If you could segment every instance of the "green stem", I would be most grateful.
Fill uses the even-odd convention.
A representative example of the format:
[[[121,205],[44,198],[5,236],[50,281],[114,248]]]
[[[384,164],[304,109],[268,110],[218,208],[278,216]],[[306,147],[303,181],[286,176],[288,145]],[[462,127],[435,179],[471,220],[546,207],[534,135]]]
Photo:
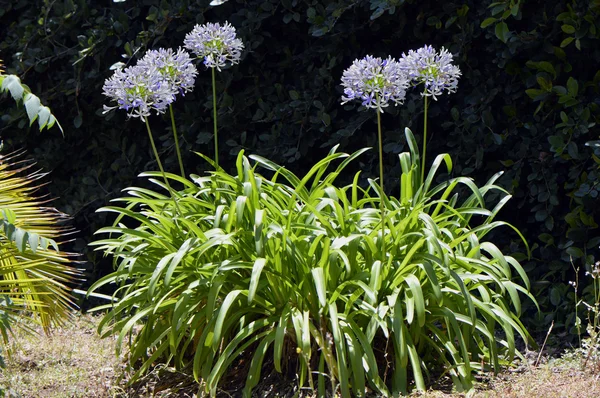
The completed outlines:
[[[149,123],[147,118],[145,118],[145,121],[150,141],[152,148],[160,170],[163,176],[166,185],[168,190],[171,195],[178,213],[182,214],[180,210],[174,193],[169,183],[165,172],[159,157],[158,152],[155,145]]]
[[[181,175],[184,179],[185,177],[185,173],[180,150],[179,145],[178,137],[173,111],[172,104],[169,104],[170,113],[173,133],[174,135],[174,139],[176,151],[179,163]]]
[[[380,111],[377,109],[378,136],[379,150],[379,157],[380,179],[381,195],[380,202],[381,224],[381,243],[382,259],[382,263],[385,262],[386,257],[384,236],[385,226],[385,220],[384,189],[383,159],[382,142],[382,135],[381,122]]]
[[[218,139],[217,116],[217,106],[216,89],[216,85],[215,68],[212,68],[212,77],[213,99],[213,109],[214,131],[214,136],[215,158],[216,170],[220,169],[219,168],[219,162],[218,143]]]
[[[424,95],[424,122],[423,145],[422,163],[421,172],[421,184],[425,183],[424,182],[424,179],[426,160],[427,135],[427,125],[428,103],[428,96]]]

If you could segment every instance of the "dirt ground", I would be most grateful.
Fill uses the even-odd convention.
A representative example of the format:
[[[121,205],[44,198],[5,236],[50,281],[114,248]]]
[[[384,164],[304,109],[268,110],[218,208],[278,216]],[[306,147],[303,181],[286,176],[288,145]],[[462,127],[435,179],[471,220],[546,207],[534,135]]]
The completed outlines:
[[[128,388],[119,377],[126,368],[123,360],[115,356],[115,338],[100,339],[96,332],[98,318],[87,315],[77,315],[73,324],[58,329],[50,336],[17,333],[10,348],[10,353],[5,353],[6,368],[0,371],[0,386],[6,390],[6,396],[27,398],[122,397],[195,397],[199,389],[190,377],[167,368],[159,370],[145,378],[144,383]],[[538,367],[532,366],[533,360],[528,364],[523,364],[477,385],[476,391],[466,395],[474,397],[551,397],[595,398],[600,397],[600,365],[591,366],[581,369],[582,361],[580,356],[572,354],[561,358],[544,359]],[[292,391],[293,387],[286,389],[263,385],[256,395],[262,397],[290,396],[283,390]],[[432,390],[424,394],[412,394],[416,397],[464,397],[465,395]],[[237,395],[221,393],[224,397]]]

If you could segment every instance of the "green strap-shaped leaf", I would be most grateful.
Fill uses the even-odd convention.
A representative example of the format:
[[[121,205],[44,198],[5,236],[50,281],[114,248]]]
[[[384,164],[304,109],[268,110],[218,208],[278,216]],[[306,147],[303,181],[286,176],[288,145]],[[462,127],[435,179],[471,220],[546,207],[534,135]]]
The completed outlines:
[[[417,320],[419,327],[423,327],[425,323],[425,304],[422,290],[420,281],[416,276],[412,275],[408,275],[405,280],[408,285],[410,290],[412,294],[412,299],[414,302],[414,308],[417,316]],[[407,313],[408,311],[408,305],[407,307]],[[408,319],[408,313],[407,316]]]
[[[273,358],[275,370],[282,373],[281,362],[284,340],[286,333],[288,321],[291,315],[290,307],[288,302],[284,308],[281,313],[279,321],[277,325],[274,346]]]
[[[326,289],[325,285],[326,285],[324,272],[323,268],[319,267],[311,270],[319,302],[321,307],[325,307],[327,302],[326,295]]]
[[[245,386],[243,392],[243,397],[252,397],[252,389],[257,385],[260,380],[261,369],[263,361],[269,347],[275,338],[275,334],[272,330],[267,336],[263,337],[259,345],[255,350],[248,373]]]
[[[262,271],[265,265],[267,260],[264,258],[257,258],[254,263],[252,270],[248,292],[248,305],[250,305],[254,299]]]
[[[214,333],[212,343],[213,348],[215,349],[218,347],[222,334],[221,336],[224,321],[227,314],[230,308],[236,300],[238,295],[243,292],[240,290],[234,290],[229,292],[223,301],[222,305],[218,313],[217,321],[216,321],[214,329]]]
[[[329,309],[331,328],[334,340],[334,344],[336,349],[336,358],[338,365],[338,380],[340,384],[341,396],[344,398],[350,397],[348,368],[348,364],[346,358],[346,340],[342,338],[342,334],[340,322],[335,304],[330,304]]]

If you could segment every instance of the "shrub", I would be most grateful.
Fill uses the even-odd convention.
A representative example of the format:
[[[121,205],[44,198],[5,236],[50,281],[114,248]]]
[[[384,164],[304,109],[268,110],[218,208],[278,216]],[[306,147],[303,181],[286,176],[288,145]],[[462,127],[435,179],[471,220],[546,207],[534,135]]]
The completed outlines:
[[[506,193],[494,184],[499,174],[479,189],[470,178],[457,177],[435,186],[435,174],[443,163],[451,170],[450,156],[439,154],[422,184],[420,178],[420,156],[411,131],[405,132],[412,152],[400,154],[402,190],[398,199],[383,194],[375,181],[361,188],[357,172],[351,185],[339,187],[334,184],[340,173],[365,150],[348,155],[333,150],[301,179],[282,166],[254,155],[255,166],[240,152],[236,162],[237,174],[231,175],[221,169],[206,177],[192,176],[193,182],[171,174],[171,181],[185,186],[174,195],[181,213],[177,211],[171,197],[145,188],[127,188],[128,196],[116,200],[123,205],[101,209],[118,215],[114,226],[97,231],[110,236],[93,243],[97,248],[113,256],[117,270],[94,284],[90,291],[115,282],[117,302],[105,306],[109,311],[99,326],[104,335],[119,333],[118,347],[140,319],[144,322],[131,343],[131,364],[141,364],[132,382],[160,359],[182,368],[193,363],[194,374],[213,396],[227,370],[242,357],[250,362],[244,392],[246,396],[258,382],[265,357],[272,358],[274,368],[280,372],[299,363],[298,387],[307,385],[323,394],[327,383],[344,396],[365,394],[367,387],[386,395],[410,391],[413,379],[418,390],[424,390],[426,377],[435,377],[442,366],[459,389],[471,389],[474,371],[495,369],[515,354],[515,333],[526,340],[530,338],[518,319],[521,307],[519,293],[529,296],[527,277],[518,262],[484,239],[490,231],[507,223],[493,220],[510,196],[503,197],[491,211],[486,209],[485,196],[494,191]],[[380,201],[385,202],[385,256],[381,257]],[[455,190],[462,185],[472,194],[461,200]],[[166,185],[153,178],[163,174],[143,173],[162,188]],[[273,172],[270,178],[257,172],[257,165]],[[525,286],[516,282],[512,272],[516,271]],[[385,362],[374,352],[384,350]],[[505,337],[496,341],[497,328]]]

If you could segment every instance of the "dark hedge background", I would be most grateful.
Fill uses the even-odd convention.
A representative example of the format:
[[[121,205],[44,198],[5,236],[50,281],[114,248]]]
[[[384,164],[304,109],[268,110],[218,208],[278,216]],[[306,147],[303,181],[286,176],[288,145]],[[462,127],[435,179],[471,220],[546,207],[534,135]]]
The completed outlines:
[[[399,57],[404,52],[427,44],[450,49],[463,73],[457,94],[442,97],[430,107],[430,160],[434,153],[449,152],[456,164],[454,174],[471,176],[481,185],[496,171],[506,170],[500,182],[515,196],[500,217],[519,227],[533,248],[533,260],[524,260],[542,309],[541,315],[532,310],[527,321],[541,332],[554,320],[561,336],[574,331],[574,298],[568,280],[574,280],[573,265],[580,268],[580,278],[597,257],[600,238],[597,222],[600,210],[598,205],[600,150],[585,143],[597,140],[600,99],[600,0],[582,1],[552,0],[541,1],[381,0],[232,0],[218,7],[209,7],[209,0],[187,1],[50,1],[0,0],[0,55],[10,73],[18,74],[51,108],[65,129],[64,139],[57,129],[42,133],[28,127],[21,110],[4,98],[0,135],[8,148],[26,147],[43,168],[52,171],[48,192],[57,197],[56,207],[72,215],[79,231],[72,249],[85,254],[93,279],[111,266],[86,247],[94,231],[109,221],[93,212],[129,185],[142,183],[135,176],[143,170],[155,169],[143,124],[135,119],[127,120],[124,112],[102,115],[102,86],[114,62],[134,63],[149,48],[181,46],[185,35],[196,23],[230,21],[247,46],[241,64],[218,74],[219,114],[222,164],[231,166],[239,149],[266,156],[300,174],[338,142],[345,151],[376,144],[375,112],[361,112],[353,105],[340,106],[340,76],[353,60],[368,54]],[[201,172],[206,165],[191,151],[200,151],[212,156],[211,73],[201,70],[194,92],[175,104],[187,171]],[[383,117],[387,176],[386,187],[395,193],[399,171],[397,154],[405,149],[404,126],[421,134],[422,100],[414,91],[403,106],[390,109]],[[153,117],[151,121],[169,170],[178,171],[168,119]],[[504,235],[494,238],[508,250],[525,252],[516,235],[507,228]],[[361,159],[365,176],[377,176],[376,151]]]

